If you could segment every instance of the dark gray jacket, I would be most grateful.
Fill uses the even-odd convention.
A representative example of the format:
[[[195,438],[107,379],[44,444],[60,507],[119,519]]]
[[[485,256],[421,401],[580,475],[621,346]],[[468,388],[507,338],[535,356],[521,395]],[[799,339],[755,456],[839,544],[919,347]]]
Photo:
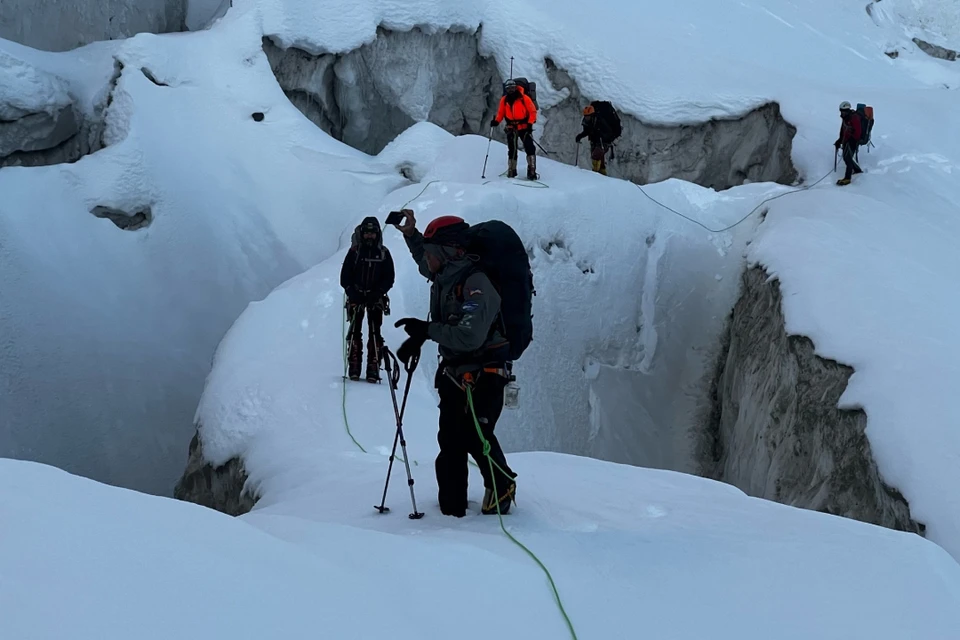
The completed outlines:
[[[426,262],[423,236],[419,231],[415,231],[405,239],[408,247],[419,266],[420,273],[432,281],[430,301],[430,318],[432,322],[428,334],[429,338],[438,343],[440,355],[446,360],[460,363],[469,362],[483,363],[497,360],[497,348],[507,343],[498,329],[491,329],[498,318],[501,298],[486,275],[478,271],[471,273],[464,282],[464,276],[474,268],[474,263],[467,258],[447,262],[439,273],[431,274]],[[456,288],[463,283],[460,298]]]

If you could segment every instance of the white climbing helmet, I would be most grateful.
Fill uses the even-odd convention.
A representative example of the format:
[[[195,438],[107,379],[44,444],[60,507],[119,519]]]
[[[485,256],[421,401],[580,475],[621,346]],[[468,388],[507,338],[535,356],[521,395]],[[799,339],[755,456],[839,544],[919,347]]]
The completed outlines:
[[[853,110],[852,109],[851,103],[847,101],[842,101],[839,107],[841,111],[849,110]]]

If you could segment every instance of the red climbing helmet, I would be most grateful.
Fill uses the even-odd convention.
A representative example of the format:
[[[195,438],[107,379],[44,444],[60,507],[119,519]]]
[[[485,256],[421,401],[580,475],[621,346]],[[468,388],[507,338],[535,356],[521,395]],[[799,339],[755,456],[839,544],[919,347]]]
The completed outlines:
[[[429,223],[423,234],[425,241],[430,243],[448,245],[458,245],[462,244],[462,234],[470,227],[461,217],[450,215],[438,217]]]

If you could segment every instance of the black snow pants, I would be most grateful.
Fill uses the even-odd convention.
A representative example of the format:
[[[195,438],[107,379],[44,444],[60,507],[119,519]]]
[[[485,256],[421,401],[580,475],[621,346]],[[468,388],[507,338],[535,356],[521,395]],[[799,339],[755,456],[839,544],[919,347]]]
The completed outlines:
[[[535,156],[536,150],[532,134],[532,128],[527,128],[519,131],[509,126],[506,130],[506,138],[508,149],[508,159],[515,160],[518,158],[518,143],[517,138],[519,137],[527,156]]]
[[[467,454],[472,456],[482,474],[485,488],[493,488],[494,476],[491,476],[490,465],[483,453],[483,444],[478,434],[467,400],[467,394],[445,374],[442,364],[436,380],[440,401],[438,441],[440,449],[435,465],[438,488],[438,500],[442,511],[445,515],[464,516],[467,508],[468,468]],[[498,490],[503,491],[516,475],[507,464],[503,451],[494,433],[495,426],[503,410],[504,390],[507,380],[502,376],[491,373],[481,373],[477,378],[472,391],[474,407],[484,437],[491,445],[490,455],[495,463],[493,472]]]
[[[368,371],[378,371],[383,345],[383,340],[381,336],[381,328],[383,320],[383,308],[379,305],[352,305],[348,310],[348,320],[351,328],[348,336],[349,348],[348,356],[349,368],[349,373],[354,376],[359,376],[363,357],[363,331],[364,317],[366,314],[368,327],[367,358]]]
[[[862,173],[862,170],[856,160],[858,146],[856,142],[845,142],[842,147],[843,151],[842,157],[846,167],[844,179],[848,180],[853,176],[851,175]]]

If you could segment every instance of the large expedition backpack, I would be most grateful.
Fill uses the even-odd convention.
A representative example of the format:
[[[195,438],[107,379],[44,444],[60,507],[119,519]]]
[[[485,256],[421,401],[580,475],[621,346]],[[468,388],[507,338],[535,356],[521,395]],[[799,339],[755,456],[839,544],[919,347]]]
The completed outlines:
[[[509,359],[518,360],[533,339],[532,298],[535,294],[532,271],[526,249],[522,241],[512,227],[498,219],[472,225],[466,232],[465,250],[467,255],[476,260],[476,267],[468,272],[482,271],[491,281],[501,298],[500,321],[504,336],[509,342]]]
[[[873,107],[862,103],[858,103],[856,111],[861,121],[861,136],[858,145],[863,146],[871,144],[871,135],[874,124],[874,112]]]
[[[536,82],[532,82],[523,77],[513,79],[514,81],[533,102],[536,108],[539,109],[539,105],[537,101],[536,90]],[[506,97],[506,81],[504,81],[502,88],[502,95]]]
[[[608,101],[593,101],[590,103],[593,107],[602,141],[605,145],[609,145],[622,135],[622,126],[619,116],[612,104]]]

